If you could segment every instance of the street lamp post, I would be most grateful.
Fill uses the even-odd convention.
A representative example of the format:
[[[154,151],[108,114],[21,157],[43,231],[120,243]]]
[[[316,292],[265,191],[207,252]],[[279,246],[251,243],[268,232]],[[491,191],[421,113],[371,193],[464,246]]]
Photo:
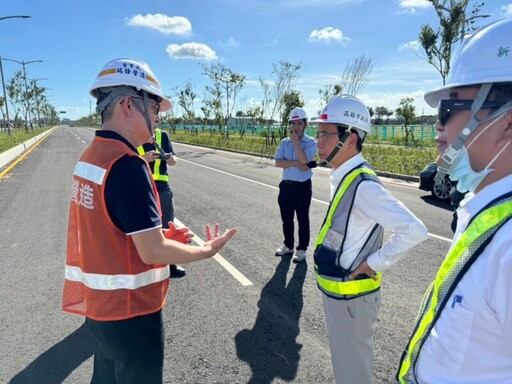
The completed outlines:
[[[6,122],[9,136],[11,133],[9,115],[8,110],[8,106],[5,88],[4,75],[3,77],[2,60],[0,55],[0,75],[2,82],[3,91],[5,107],[6,111]],[[15,15],[13,16],[8,16],[0,17],[0,21],[2,20],[16,18],[29,18],[32,16],[22,15]]]
[[[43,60],[20,61],[12,59],[4,58],[3,58],[3,60],[7,60],[10,61],[15,62],[22,65],[23,69],[23,73],[25,85],[26,97],[26,117],[25,115],[26,121],[26,129],[28,129],[28,124],[31,119],[30,114],[30,107],[28,90],[27,79],[26,75],[25,66],[32,63],[43,62]]]
[[[5,118],[6,116],[6,123],[9,136],[10,134],[11,136],[11,129],[10,122],[9,118],[8,105],[5,87],[5,82],[3,74],[2,63],[2,59],[0,55],[0,72],[2,84],[3,92],[4,97],[3,98],[5,106],[6,113]]]
[[[0,17],[0,21],[2,20],[14,18],[30,18],[31,16],[24,15],[20,16],[16,15],[17,16],[8,16]]]

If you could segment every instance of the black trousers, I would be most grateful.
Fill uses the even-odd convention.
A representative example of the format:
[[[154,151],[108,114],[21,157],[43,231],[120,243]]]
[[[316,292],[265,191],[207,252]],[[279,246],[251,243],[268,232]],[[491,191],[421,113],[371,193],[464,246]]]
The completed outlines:
[[[162,311],[125,320],[115,321],[98,321],[86,318],[85,322],[97,339],[95,351],[93,374],[91,384],[161,384],[163,380],[164,338],[164,331],[162,319]]]
[[[174,222],[175,218],[175,210],[173,197],[173,193],[168,184],[166,183],[165,187],[161,187],[160,185],[157,185],[158,189],[158,192],[162,214],[162,225],[164,229],[169,228],[168,223],[170,221]],[[162,181],[157,183],[163,183]]]
[[[297,216],[298,228],[298,243],[297,250],[307,250],[310,239],[310,232],[309,211],[311,203],[312,193],[312,184],[311,179],[304,182],[300,182],[283,180],[279,185],[278,203],[280,208],[284,238],[284,243],[289,249],[293,249],[295,244],[294,235],[294,217]]]

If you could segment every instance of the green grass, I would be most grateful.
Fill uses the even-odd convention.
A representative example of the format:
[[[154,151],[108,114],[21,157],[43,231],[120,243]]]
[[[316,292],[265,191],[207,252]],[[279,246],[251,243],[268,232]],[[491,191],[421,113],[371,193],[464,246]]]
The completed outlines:
[[[403,138],[395,138],[391,140],[374,140],[369,136],[363,148],[363,156],[376,170],[386,172],[413,176],[417,176],[424,166],[434,161],[437,156],[437,151],[432,139],[416,141],[407,145],[403,142]],[[180,130],[175,133],[170,133],[173,141],[235,151],[243,152],[270,157],[274,156],[279,142],[279,136],[274,144],[259,135],[246,135],[242,138],[235,132],[230,133],[229,140],[223,139],[219,133],[200,132],[196,135]],[[22,128],[12,130],[12,135],[8,135],[6,131],[0,131],[0,152],[3,152],[51,128],[47,126],[42,128],[36,128],[32,131],[27,132]]]
[[[51,128],[50,126],[46,126],[41,128],[35,126],[32,132],[31,130],[25,131],[24,127],[11,130],[11,135],[9,135],[7,131],[3,129],[0,133],[0,153],[8,150],[30,139]]]
[[[433,139],[421,140],[417,140],[413,143],[409,143],[405,145],[403,138],[396,138],[384,141],[380,140],[373,140],[369,137],[366,144],[363,147],[363,156],[376,170],[404,175],[417,176],[424,166],[434,161],[437,156],[437,151]],[[242,139],[238,133],[230,133],[229,140],[223,139],[219,133],[211,134],[207,132],[199,132],[196,136],[187,132],[178,130],[176,133],[170,133],[173,141],[178,142],[243,152],[266,156],[273,156],[276,151],[279,138],[276,139],[276,144],[271,143],[263,137],[257,136],[247,135]]]

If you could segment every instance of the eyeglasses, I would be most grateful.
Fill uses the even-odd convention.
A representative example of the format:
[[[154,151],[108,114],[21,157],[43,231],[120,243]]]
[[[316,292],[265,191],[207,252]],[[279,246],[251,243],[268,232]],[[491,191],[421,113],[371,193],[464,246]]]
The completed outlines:
[[[150,98],[148,103],[150,107],[152,107],[155,114],[156,115],[158,115],[160,110],[160,103],[157,102],[151,99]],[[132,100],[133,99],[143,100],[144,99],[140,97],[136,97],[132,96]]]
[[[302,127],[304,123],[303,121],[291,121],[290,120],[289,125],[292,127],[296,126],[297,127]]]
[[[474,101],[474,100],[447,99],[445,100],[440,100],[438,106],[438,120],[441,125],[445,125],[448,121],[450,117],[454,115],[456,111],[470,110]],[[498,101],[485,101],[480,109],[494,109],[499,108],[505,103]]]
[[[327,139],[328,136],[336,135],[339,136],[339,133],[337,132],[327,132],[323,131],[321,132],[317,132],[316,136],[317,140],[323,140]]]

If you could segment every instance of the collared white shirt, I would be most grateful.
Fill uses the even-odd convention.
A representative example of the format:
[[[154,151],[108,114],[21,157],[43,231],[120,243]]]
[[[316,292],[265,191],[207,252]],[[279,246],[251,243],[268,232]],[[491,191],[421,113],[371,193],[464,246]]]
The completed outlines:
[[[413,247],[426,239],[428,234],[427,229],[422,222],[399,201],[395,198],[380,184],[372,181],[362,181],[358,187],[350,216],[342,255],[339,260],[342,267],[348,269],[357,256],[363,246],[372,227],[377,223],[385,229],[393,232],[390,238],[379,251],[369,256],[367,260],[368,264],[374,271],[379,272],[384,270],[398,261]],[[331,201],[340,182],[347,173],[364,161],[362,155],[358,154],[347,161],[338,168],[331,170]]]
[[[418,359],[416,372],[421,384],[436,383],[450,384],[454,383],[507,384],[512,383],[512,221],[509,221],[497,232],[492,240],[459,282],[423,347]],[[469,199],[465,199],[458,210],[458,225],[452,246],[468,225],[469,220],[490,202],[504,193],[512,191],[512,174],[486,187]]]

